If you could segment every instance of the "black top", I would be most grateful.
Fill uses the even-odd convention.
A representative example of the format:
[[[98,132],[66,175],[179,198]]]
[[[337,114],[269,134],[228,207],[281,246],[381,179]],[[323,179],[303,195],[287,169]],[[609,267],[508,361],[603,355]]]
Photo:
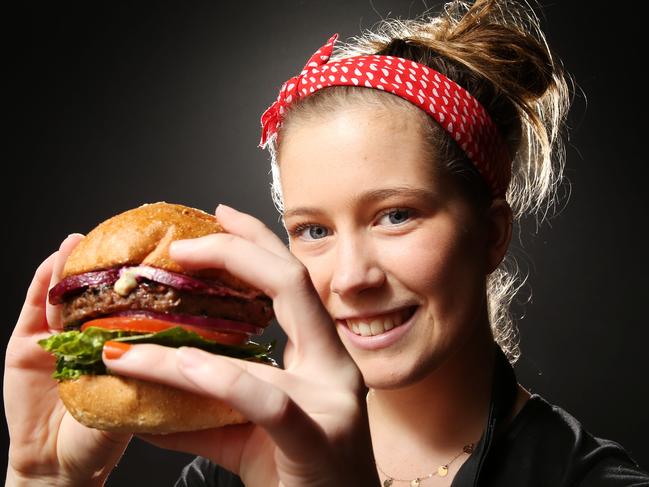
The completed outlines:
[[[585,430],[575,418],[561,408],[550,404],[538,394],[533,394],[506,429],[497,433],[497,427],[513,408],[517,390],[515,371],[500,348],[496,345],[496,361],[489,415],[483,434],[471,455],[460,468],[450,487],[534,487],[649,487],[649,476],[618,443],[595,437]],[[202,457],[198,457],[183,469],[180,479],[176,482],[175,487],[244,487],[240,478]]]

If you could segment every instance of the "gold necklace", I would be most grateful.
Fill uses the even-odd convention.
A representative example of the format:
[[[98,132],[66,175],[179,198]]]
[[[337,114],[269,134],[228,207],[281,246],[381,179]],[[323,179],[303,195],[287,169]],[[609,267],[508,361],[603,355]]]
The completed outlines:
[[[412,479],[400,479],[392,477],[383,471],[377,463],[376,466],[378,469],[386,478],[383,482],[383,487],[388,487],[392,486],[394,482],[408,482],[411,487],[419,487],[421,482],[431,478],[436,475],[443,477],[447,476],[449,465],[453,463],[458,457],[464,453],[469,454],[473,453],[474,443],[469,443],[463,447],[462,451],[455,456],[455,457],[445,464],[439,466],[436,471],[432,472],[425,476]]]

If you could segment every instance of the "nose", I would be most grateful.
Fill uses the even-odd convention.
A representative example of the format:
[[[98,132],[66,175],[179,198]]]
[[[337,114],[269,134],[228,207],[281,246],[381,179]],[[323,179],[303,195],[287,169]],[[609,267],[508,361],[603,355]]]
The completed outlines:
[[[331,292],[342,297],[350,296],[368,289],[381,287],[385,281],[386,277],[375,250],[369,243],[360,238],[349,237],[339,239],[336,251],[336,257],[330,283]]]

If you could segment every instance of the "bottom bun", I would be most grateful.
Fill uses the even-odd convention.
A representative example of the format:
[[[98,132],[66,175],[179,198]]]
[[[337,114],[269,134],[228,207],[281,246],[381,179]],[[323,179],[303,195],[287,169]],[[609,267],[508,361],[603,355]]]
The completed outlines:
[[[65,406],[75,419],[86,426],[106,431],[140,433],[167,433],[205,429],[248,422],[244,416],[222,401],[163,385],[114,375],[83,375],[78,379],[59,382],[59,394]]]

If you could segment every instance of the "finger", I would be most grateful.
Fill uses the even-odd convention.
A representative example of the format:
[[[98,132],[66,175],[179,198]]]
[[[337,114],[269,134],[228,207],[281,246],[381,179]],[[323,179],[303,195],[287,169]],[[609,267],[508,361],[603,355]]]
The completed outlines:
[[[175,247],[172,259],[176,260],[176,252],[183,254],[183,266],[196,269],[207,268],[222,268],[261,290],[272,298],[276,318],[292,342],[301,350],[310,347],[342,348],[331,319],[318,297],[306,268],[291,256],[286,260],[246,239],[237,235],[221,233],[183,241],[174,242]]]
[[[286,456],[295,460],[308,459],[310,450],[324,444],[325,434],[317,423],[293,401],[288,393],[271,383],[261,380],[231,361],[219,361],[217,357],[194,348],[181,348],[178,352],[178,367],[181,374],[204,394],[222,399],[244,414],[247,418],[265,429]],[[214,369],[219,371],[218,380],[214,380]]]
[[[176,349],[154,345],[142,345],[133,346],[118,359],[110,360],[104,356],[104,361],[111,370],[119,374],[162,383],[225,401],[253,422],[264,428],[284,454],[293,459],[310,458],[324,440],[324,434],[320,427],[291,398],[285,391],[273,383],[263,380],[246,370],[257,364],[247,364],[239,367],[239,361],[226,360],[216,355],[189,347],[183,347]],[[282,372],[269,367],[275,375]]]
[[[121,433],[104,431],[86,427],[80,423],[69,414],[64,414],[61,421],[57,443],[57,451],[60,458],[66,458],[68,463],[83,471],[95,474],[102,471],[107,474],[119,460],[127,447],[132,436],[130,433]]]
[[[41,263],[35,272],[34,276],[27,291],[25,300],[14,330],[13,335],[17,337],[27,337],[42,332],[47,331],[47,324],[45,311],[48,288],[57,252],[54,252]]]
[[[269,251],[246,239],[233,234],[219,233],[192,239],[172,242],[170,249],[171,258],[181,260],[183,265],[191,269],[212,268],[222,268],[257,287],[273,298],[281,288],[285,280],[281,274],[285,273],[287,268],[292,262]]]
[[[276,234],[267,227],[263,222],[249,214],[242,212],[223,204],[219,204],[216,209],[215,214],[220,223],[227,232],[240,236],[253,242],[271,252],[279,256],[288,256],[290,252],[287,247]]]
[[[84,238],[83,234],[75,233],[65,238],[60,246],[59,250],[56,254],[52,274],[50,279],[49,288],[50,289],[60,282],[64,266],[70,254],[79,242]],[[46,308],[46,315],[48,324],[50,329],[57,330],[62,329],[61,314],[61,305],[51,305],[48,298]]]
[[[283,352],[283,362],[286,368],[289,368],[293,363],[295,356],[295,347],[292,341],[288,340],[285,345]]]
[[[112,342],[107,342],[104,351],[103,360],[107,367],[117,373],[123,373],[132,377],[158,382],[176,387],[184,381],[183,376],[179,374],[177,365],[179,349],[152,344],[129,345],[124,342],[120,343],[120,348],[124,347],[126,353],[122,350],[117,358],[109,358],[106,354],[106,349]],[[276,383],[282,383],[282,375],[286,373],[280,368],[262,363],[243,360],[201,351],[203,357],[212,358],[217,362],[213,364],[218,368],[219,364],[228,362],[256,376],[261,380]],[[195,392],[201,392],[192,387],[180,387]],[[181,347],[185,349],[190,347]]]

